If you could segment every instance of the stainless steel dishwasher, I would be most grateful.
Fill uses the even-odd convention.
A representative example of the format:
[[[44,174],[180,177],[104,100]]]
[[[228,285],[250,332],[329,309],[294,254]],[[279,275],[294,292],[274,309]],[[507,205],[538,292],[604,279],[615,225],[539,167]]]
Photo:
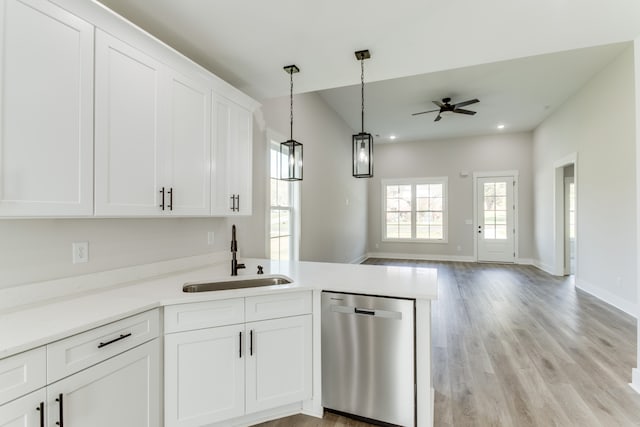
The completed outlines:
[[[388,424],[414,427],[416,418],[415,372],[415,300],[410,300],[341,293],[322,292],[322,404],[326,409]]]

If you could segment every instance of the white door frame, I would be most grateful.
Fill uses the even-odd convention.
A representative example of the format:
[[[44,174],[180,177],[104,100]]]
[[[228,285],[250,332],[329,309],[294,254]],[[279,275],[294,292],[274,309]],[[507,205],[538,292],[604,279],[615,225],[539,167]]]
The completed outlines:
[[[474,258],[475,262],[478,262],[478,235],[477,231],[479,226],[478,221],[478,203],[477,184],[478,178],[495,177],[513,177],[515,185],[513,191],[513,201],[515,206],[514,215],[514,227],[515,231],[514,242],[514,262],[517,263],[519,258],[519,228],[518,224],[519,200],[518,194],[519,182],[519,170],[506,170],[504,171],[476,172],[473,173],[473,225],[474,247]]]
[[[578,224],[579,210],[577,204],[579,200],[578,193],[579,188],[578,181],[578,153],[574,152],[554,162],[553,202],[554,256],[553,274],[557,276],[564,276],[565,272],[565,248],[564,189],[564,167],[574,164],[574,185],[576,197],[576,209],[575,226],[576,230],[575,247],[575,264],[574,275],[577,276],[579,270],[578,241]]]
[[[571,270],[571,257],[572,253],[571,248],[571,242],[568,231],[569,226],[570,222],[569,212],[570,202],[569,195],[570,197],[570,184],[574,184],[574,192],[575,190],[575,180],[574,175],[570,177],[564,177],[564,212],[565,220],[564,225],[565,241],[564,245],[565,257],[564,274],[567,275],[573,274]],[[575,264],[575,243],[574,247],[573,258]]]

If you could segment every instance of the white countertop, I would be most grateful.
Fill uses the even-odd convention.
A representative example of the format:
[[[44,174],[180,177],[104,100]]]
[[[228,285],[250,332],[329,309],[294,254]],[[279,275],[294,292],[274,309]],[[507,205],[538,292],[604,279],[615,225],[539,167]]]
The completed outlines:
[[[0,314],[0,359],[135,314],[154,308],[167,305],[302,290],[323,290],[416,299],[435,299],[437,295],[437,269],[307,262],[281,262],[257,259],[242,259],[248,268],[239,271],[237,278],[230,277],[230,263],[226,262],[173,274],[167,274],[78,296],[68,296],[55,301],[28,306],[18,311]],[[182,286],[187,282],[232,280],[256,277],[257,265],[263,265],[265,275],[283,275],[293,280],[292,284],[232,290],[196,293],[183,293]]]

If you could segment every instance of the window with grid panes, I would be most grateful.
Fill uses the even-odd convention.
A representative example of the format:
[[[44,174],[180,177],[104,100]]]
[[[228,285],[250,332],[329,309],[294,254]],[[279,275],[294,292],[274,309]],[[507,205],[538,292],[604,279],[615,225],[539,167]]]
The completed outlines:
[[[383,180],[383,240],[392,241],[419,241],[446,242],[447,236],[447,177],[433,178],[406,179],[396,180]]]

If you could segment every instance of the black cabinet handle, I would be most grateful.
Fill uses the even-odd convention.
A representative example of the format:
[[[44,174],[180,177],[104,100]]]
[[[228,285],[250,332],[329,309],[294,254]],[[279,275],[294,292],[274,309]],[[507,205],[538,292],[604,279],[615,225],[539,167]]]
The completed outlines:
[[[165,210],[165,189],[163,186],[159,192],[162,195],[161,200],[161,205],[158,206],[161,207],[162,210]]]
[[[45,427],[44,420],[44,402],[40,402],[39,407],[36,408],[36,410],[40,412],[39,417],[40,423],[40,427]]]
[[[168,208],[171,212],[173,209],[173,188],[171,187],[168,192],[169,196],[169,203]]]
[[[354,308],[354,312],[357,314],[361,314],[375,316],[375,311],[367,310],[363,310],[356,308]]]
[[[128,333],[126,334],[122,334],[118,337],[109,341],[105,342],[100,342],[98,346],[98,348],[101,348],[109,345],[116,342],[124,339],[131,336],[132,334],[133,333]]]
[[[242,358],[242,331],[240,331],[239,334],[239,358]]]
[[[59,402],[59,419],[60,420],[55,423],[60,427],[64,427],[63,416],[63,395],[61,392],[58,397],[59,398],[55,398],[56,402]]]
[[[238,195],[240,194],[236,195],[237,203],[236,207],[236,211],[239,212],[240,210],[240,195]]]
[[[250,333],[250,354],[252,357],[253,353],[253,330],[251,330]]]

